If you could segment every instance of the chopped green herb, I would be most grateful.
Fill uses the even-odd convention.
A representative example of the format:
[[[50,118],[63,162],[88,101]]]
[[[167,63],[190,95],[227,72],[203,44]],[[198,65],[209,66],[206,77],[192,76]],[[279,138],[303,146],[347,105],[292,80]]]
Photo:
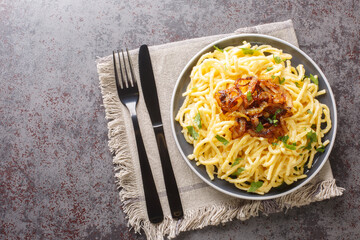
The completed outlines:
[[[310,78],[308,76],[304,75],[301,81],[303,82],[305,79],[306,78]]]
[[[313,131],[312,130],[306,134],[307,139],[309,140],[308,144],[305,148],[305,149],[310,150],[311,150],[311,145],[312,143],[317,141],[317,134]]]
[[[316,75],[316,77],[311,74],[310,75],[310,80],[317,85],[319,84],[318,82],[318,78]]]
[[[279,144],[275,142],[272,143],[273,146],[277,146]]]
[[[256,130],[256,132],[259,132],[264,128],[261,122],[257,125]]]
[[[198,139],[199,135],[195,130],[193,127],[194,126],[187,126],[187,129],[191,136],[196,140]]]
[[[301,88],[300,84],[297,82],[295,82],[296,87]]]
[[[235,166],[235,165],[239,164],[240,160],[242,160],[242,158],[236,158],[234,162],[233,162],[231,166]]]
[[[268,71],[270,71],[274,68],[272,67],[267,67],[266,70]]]
[[[218,135],[215,136],[217,140],[224,144],[226,146],[229,142],[229,141],[222,137]]]
[[[262,181],[258,181],[256,182],[252,182],[250,187],[248,191],[249,192],[254,192],[258,189],[263,185],[263,182]]]
[[[287,135],[283,136],[277,138],[281,141],[282,141],[285,147],[291,150],[296,150],[296,143],[290,144],[292,143],[288,144],[287,143],[287,142],[289,138],[289,136]]]
[[[316,151],[323,153],[325,150],[325,146],[324,145],[320,146],[322,147],[316,148]]]
[[[273,56],[275,63],[278,64],[282,62],[283,60],[278,56]]]
[[[274,126],[277,126],[278,120],[276,119],[276,115],[280,113],[282,110],[283,109],[277,109],[274,114],[272,118],[268,118],[269,123],[274,124]]]
[[[254,49],[248,48],[241,48],[242,52],[246,55],[246,54],[251,55],[256,54],[254,53],[259,53],[259,51]]]
[[[283,109],[278,109],[275,111],[275,115],[276,115],[283,111]]]
[[[302,152],[300,155],[299,153],[299,156],[303,156]]]
[[[285,147],[291,150],[296,150],[296,147],[293,145],[284,144]]]
[[[289,136],[287,135],[283,136],[278,137],[278,141],[279,140],[286,144],[289,138]]]
[[[195,117],[194,120],[195,123],[198,127],[200,130],[202,128],[201,117],[199,112],[198,112]]]
[[[316,129],[317,125],[316,127],[316,124],[312,124],[311,127],[312,129]]]
[[[215,45],[213,47],[217,50],[221,52],[224,52],[224,50],[219,48]]]
[[[308,139],[310,139],[310,141],[315,142],[317,141],[317,134],[313,131],[309,131],[311,132],[308,132],[306,136],[307,136]]]
[[[269,123],[274,124],[272,125],[277,126],[278,121],[279,120],[275,119],[268,118]],[[274,114],[274,116],[275,116],[275,115]]]
[[[271,75],[271,78],[274,80],[276,77],[277,76]]]
[[[308,109],[307,112],[309,114],[313,114],[313,112],[312,111]]]
[[[252,94],[249,90],[246,95],[247,97],[247,99],[249,102],[252,101],[253,97],[252,99]]]
[[[280,85],[284,83],[285,81],[285,80],[284,76],[281,80],[279,77],[279,83]]]
[[[230,177],[235,178],[239,176],[241,172],[242,172],[246,169],[243,167],[239,167],[241,168],[238,168],[235,172],[230,175]]]
[[[296,167],[295,165],[294,170],[298,171],[297,165]]]

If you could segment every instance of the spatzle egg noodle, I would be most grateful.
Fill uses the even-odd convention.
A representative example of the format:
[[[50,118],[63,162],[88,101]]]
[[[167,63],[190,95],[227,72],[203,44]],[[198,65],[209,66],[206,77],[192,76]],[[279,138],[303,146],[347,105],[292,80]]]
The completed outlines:
[[[252,46],[245,41],[242,46],[230,47],[221,50],[215,46],[214,51],[202,55],[193,69],[190,76],[191,80],[183,96],[186,98],[175,119],[180,123],[186,141],[194,146],[193,153],[187,157],[191,160],[195,160],[198,165],[204,165],[210,178],[214,179],[215,175],[219,178],[234,184],[239,189],[260,194],[268,193],[273,187],[278,187],[283,184],[291,184],[295,181],[307,177],[304,173],[305,167],[311,168],[315,154],[324,150],[329,141],[322,142],[322,138],[331,128],[330,112],[328,107],[318,101],[316,97],[326,93],[324,89],[319,91],[317,77],[310,74],[306,77],[304,68],[301,64],[296,67],[291,66],[291,55],[269,45]],[[287,134],[270,143],[267,138],[255,137],[245,134],[239,138],[232,139],[231,127],[236,124],[236,117],[230,118],[224,114],[214,97],[217,91],[233,87],[236,79],[254,76],[260,79],[269,79],[283,88],[290,93],[293,104],[291,111],[292,115],[283,119],[288,130]]]

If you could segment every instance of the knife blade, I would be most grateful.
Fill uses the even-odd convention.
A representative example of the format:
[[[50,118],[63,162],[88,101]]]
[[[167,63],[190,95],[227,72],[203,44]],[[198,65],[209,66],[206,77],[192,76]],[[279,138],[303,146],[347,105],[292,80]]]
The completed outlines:
[[[174,174],[172,167],[164,133],[163,128],[159,103],[153,71],[150,55],[147,45],[142,45],[139,50],[139,66],[140,80],[142,88],[142,91],[145,101],[150,117],[155,134],[158,148],[160,156],[161,164],[165,183],[166,191],[171,212],[173,218],[180,219],[183,215],[183,211],[180,197]]]

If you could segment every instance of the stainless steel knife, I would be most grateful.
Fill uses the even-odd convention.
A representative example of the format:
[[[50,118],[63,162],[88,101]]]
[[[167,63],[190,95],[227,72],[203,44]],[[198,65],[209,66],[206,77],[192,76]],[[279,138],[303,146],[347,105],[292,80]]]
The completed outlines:
[[[140,78],[142,89],[143,94],[145,101],[151,120],[156,139],[161,161],[162,169],[164,177],[167,195],[172,217],[177,219],[183,217],[183,211],[180,197],[169,155],[165,138],[161,116],[160,109],[156,87],[150,55],[147,45],[142,45],[139,50],[139,68]]]

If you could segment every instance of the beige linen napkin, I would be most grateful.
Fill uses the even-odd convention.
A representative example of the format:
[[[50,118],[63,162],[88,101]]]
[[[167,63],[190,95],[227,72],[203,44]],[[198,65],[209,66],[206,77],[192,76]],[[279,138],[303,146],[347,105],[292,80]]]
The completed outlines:
[[[194,174],[182,158],[177,148],[171,131],[170,118],[170,105],[171,97],[177,78],[188,61],[202,48],[214,41],[232,34],[226,34],[193,39],[156,46],[149,47],[156,82],[164,128],[172,164],[179,188],[184,211],[184,218],[180,220],[172,220],[168,204],[159,155],[151,123],[142,95],[138,104],[137,111],[143,138],[165,216],[165,220],[160,224],[155,225],[150,223],[147,217],[138,158],[132,123],[128,111],[119,101],[115,85],[112,56],[97,59],[97,66],[106,114],[108,121],[110,151],[114,153],[113,164],[114,162],[116,183],[120,191],[119,195],[130,225],[138,233],[142,228],[148,239],[161,239],[165,236],[172,238],[181,232],[226,222],[236,219],[245,220],[262,212],[266,214],[276,212],[296,206],[301,206],[333,197],[342,195],[343,189],[336,186],[329,163],[328,161],[317,176],[308,184],[297,191],[281,198],[264,201],[254,201],[237,199],[226,195],[210,187]],[[292,21],[288,21],[268,24],[236,30],[234,34],[239,33],[260,33],[275,36],[298,46],[297,40],[293,26]],[[137,63],[138,49],[130,51],[136,77],[139,82],[139,76]]]

